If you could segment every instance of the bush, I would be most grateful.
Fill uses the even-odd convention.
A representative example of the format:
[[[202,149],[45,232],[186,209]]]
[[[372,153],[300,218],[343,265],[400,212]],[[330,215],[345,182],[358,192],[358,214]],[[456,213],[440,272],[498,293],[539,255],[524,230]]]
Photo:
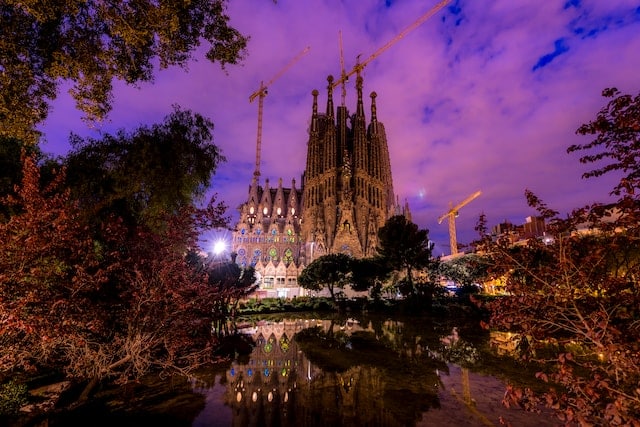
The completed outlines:
[[[17,413],[20,408],[28,402],[28,391],[26,385],[17,383],[13,381],[10,381],[0,386],[0,415],[13,415]]]

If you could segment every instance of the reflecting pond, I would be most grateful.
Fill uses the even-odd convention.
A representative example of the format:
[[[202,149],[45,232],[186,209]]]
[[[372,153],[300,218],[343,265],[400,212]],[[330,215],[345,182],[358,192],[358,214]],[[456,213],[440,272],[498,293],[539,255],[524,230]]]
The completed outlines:
[[[141,425],[228,426],[499,426],[502,417],[515,426],[558,426],[559,422],[551,413],[533,414],[503,407],[501,403],[506,383],[533,382],[533,374],[504,353],[512,343],[505,337],[480,330],[474,321],[445,322],[434,319],[369,316],[321,318],[299,314],[285,317],[263,317],[243,320],[237,327],[243,337],[237,337],[232,349],[235,353],[233,360],[221,368],[205,370],[187,381],[173,379],[169,389],[143,398],[134,390],[119,402],[91,408],[94,426],[98,417],[106,425]],[[77,413],[51,421],[49,425],[69,425],[73,421],[82,422],[83,414]]]

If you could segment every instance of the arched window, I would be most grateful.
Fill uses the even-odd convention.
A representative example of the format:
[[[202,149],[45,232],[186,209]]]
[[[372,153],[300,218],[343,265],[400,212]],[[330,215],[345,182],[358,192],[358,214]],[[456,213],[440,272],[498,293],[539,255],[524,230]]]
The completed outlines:
[[[291,249],[289,248],[287,248],[284,253],[283,260],[285,263],[287,265],[293,262],[293,253]]]
[[[274,261],[274,262],[278,260],[278,255],[277,251],[275,247],[271,247],[269,251],[269,256],[270,260]]]

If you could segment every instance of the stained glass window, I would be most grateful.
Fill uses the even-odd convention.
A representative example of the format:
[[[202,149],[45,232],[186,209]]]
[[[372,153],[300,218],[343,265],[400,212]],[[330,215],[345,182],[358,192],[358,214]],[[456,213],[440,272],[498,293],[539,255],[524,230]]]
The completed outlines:
[[[294,254],[290,248],[287,248],[285,251],[283,259],[286,264],[288,264],[293,261],[292,255]]]

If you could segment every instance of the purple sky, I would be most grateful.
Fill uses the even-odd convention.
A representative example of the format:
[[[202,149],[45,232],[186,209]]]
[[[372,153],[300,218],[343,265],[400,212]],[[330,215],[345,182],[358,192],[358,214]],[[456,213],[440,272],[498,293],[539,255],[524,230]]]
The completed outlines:
[[[369,115],[369,92],[377,91],[378,119],[386,125],[395,191],[401,200],[408,199],[415,223],[429,230],[438,255],[449,252],[447,223],[437,224],[437,218],[447,210],[450,202],[457,203],[479,189],[483,194],[461,210],[457,223],[459,245],[476,239],[475,224],[480,214],[486,213],[490,227],[506,219],[518,225],[535,213],[525,204],[524,189],[531,189],[551,207],[564,213],[588,203],[606,200],[615,177],[582,180],[580,175],[589,167],[579,164],[577,155],[565,153],[569,144],[589,142],[589,138],[575,135],[576,128],[592,119],[607,101],[600,95],[603,88],[615,86],[624,93],[636,94],[640,88],[640,0],[504,0],[482,1],[462,0],[451,3],[374,60],[364,70],[365,109]],[[312,49],[270,86],[264,105],[261,173],[274,184],[280,176],[288,186],[294,177],[298,184],[304,168],[313,89],[319,89],[320,110],[326,106],[326,75],[340,76],[338,33],[342,31],[346,69],[351,70],[358,54],[364,60],[436,4],[437,0],[342,0],[231,0],[228,11],[233,25],[250,38],[247,57],[241,66],[229,66],[226,73],[199,54],[188,70],[174,68],[158,73],[155,82],[135,88],[116,83],[114,108],[109,122],[91,130],[81,119],[64,87],[43,129],[47,142],[41,146],[47,152],[64,155],[68,133],[97,137],[101,133],[161,122],[175,104],[205,115],[215,123],[214,140],[229,160],[219,168],[211,186],[236,216],[235,207],[245,200],[255,161],[257,102],[249,103],[248,96],[282,69],[308,45]],[[347,86],[347,107],[355,111],[355,78]],[[333,99],[340,101],[340,88],[336,88]]]

